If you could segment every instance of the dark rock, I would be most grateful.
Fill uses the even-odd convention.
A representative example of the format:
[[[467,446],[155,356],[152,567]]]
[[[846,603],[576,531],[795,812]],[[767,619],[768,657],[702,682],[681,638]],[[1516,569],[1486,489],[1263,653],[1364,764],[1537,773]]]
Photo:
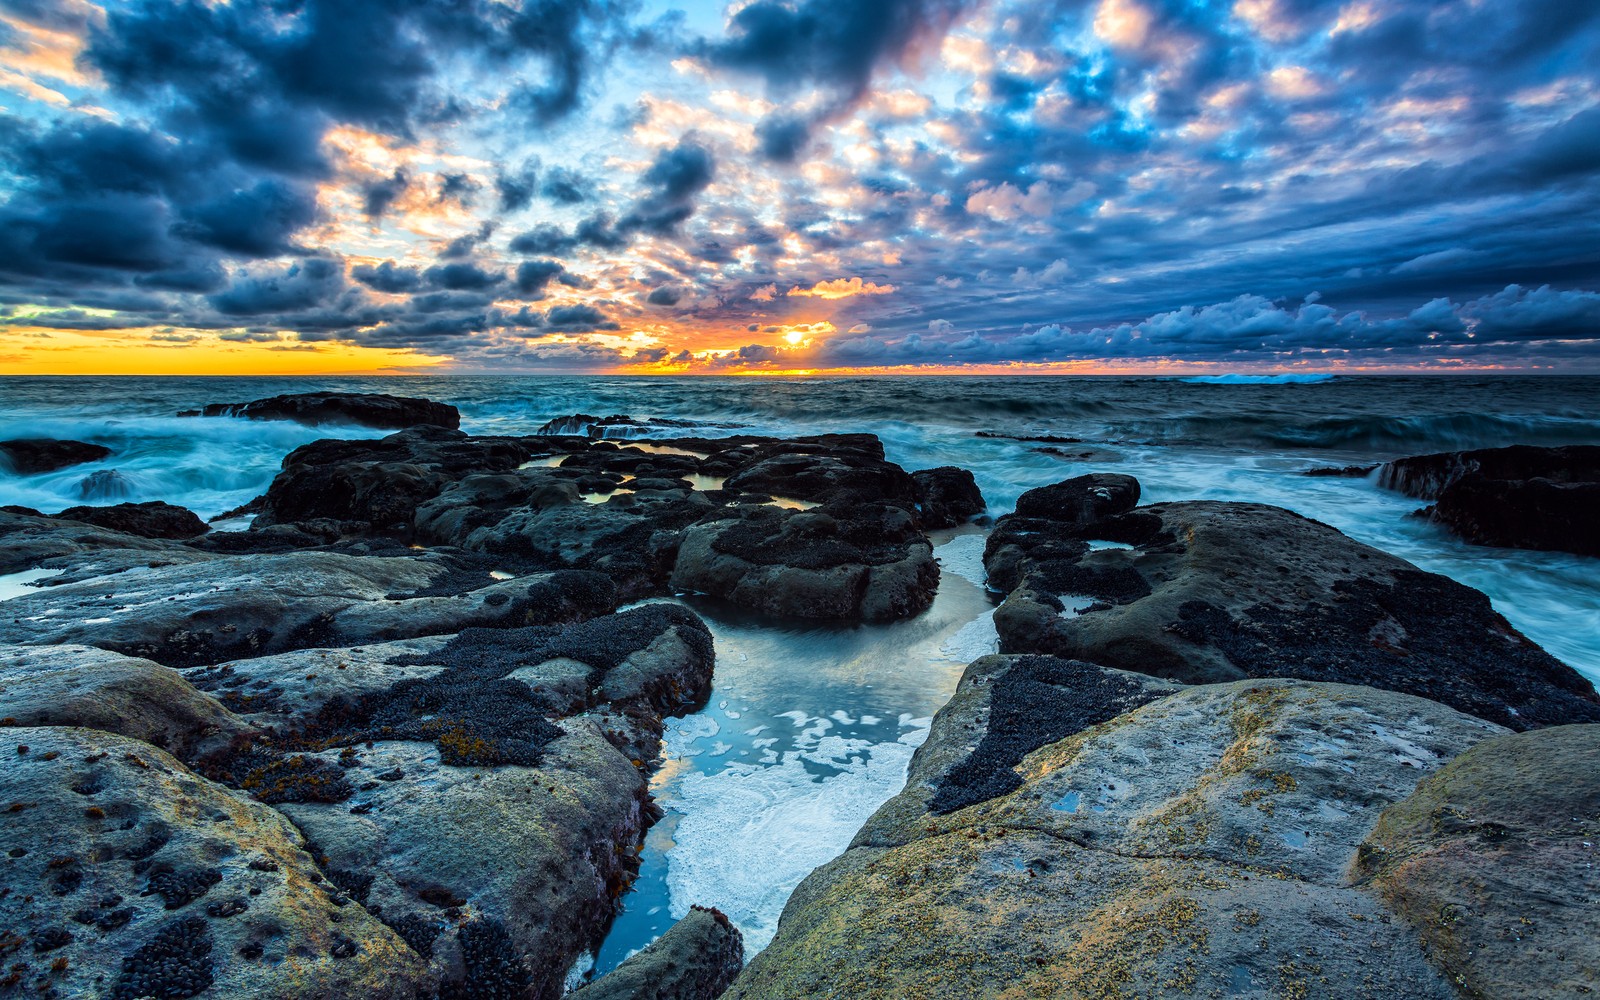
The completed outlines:
[[[1078,525],[1086,525],[1112,515],[1124,513],[1137,505],[1140,494],[1139,482],[1133,477],[1119,474],[1093,473],[1025,492],[1018,498],[1015,514],[1020,517],[1041,519]]]
[[[92,472],[78,483],[77,492],[79,499],[88,500],[117,500],[132,496],[137,492],[133,482],[119,471],[112,469]]]
[[[285,458],[283,470],[273,481],[263,499],[252,531],[278,524],[299,524],[321,520],[334,521],[350,533],[372,533],[410,539],[418,507],[439,494],[451,483],[473,473],[509,472],[528,459],[535,450],[518,438],[472,438],[458,431],[420,426],[376,441],[323,440],[298,448]]]
[[[858,447],[855,442],[833,444],[825,450],[802,446],[793,449],[791,442],[774,442],[751,449],[743,464],[726,477],[725,488],[747,492],[824,503],[890,502],[914,510],[919,499],[918,485],[903,468],[883,460],[880,446],[874,437],[870,447]],[[719,453],[702,462],[702,468],[715,466],[728,459]]]
[[[15,474],[28,475],[49,472],[83,463],[102,460],[112,454],[111,449],[100,445],[70,440],[44,439],[13,439],[0,442],[0,464],[8,465]]]
[[[1427,455],[1387,462],[1380,470],[1379,485],[1436,502],[1423,512],[1472,544],[1567,552],[1600,557],[1600,445],[1551,448],[1516,446],[1505,448]]]
[[[570,995],[576,1000],[715,1000],[723,994],[743,966],[743,946],[740,931],[718,910],[693,907],[689,914],[674,924],[656,941],[601,978]]]
[[[1044,652],[1198,684],[1249,677],[1286,677],[1367,685],[1424,696],[1514,729],[1600,719],[1600,700],[1587,680],[1517,631],[1476,591],[1352,540],[1332,528],[1278,508],[1244,503],[1192,502],[1159,504],[1085,524],[1016,517],[1002,519],[990,539],[986,556],[990,585],[1010,592],[994,617],[1003,652]],[[1090,537],[1126,542],[1122,549],[1089,545]]]
[[[986,505],[972,473],[968,470],[949,466],[911,472],[917,490],[924,527],[931,529],[956,526],[982,514]]]
[[[232,417],[260,420],[290,420],[310,424],[349,424],[384,429],[402,429],[420,425],[430,425],[454,429],[459,427],[460,415],[456,407],[420,398],[400,397],[382,394],[322,392],[281,395],[246,403],[210,404],[200,410],[179,412],[179,416]]]
[[[1379,465],[1356,465],[1340,467],[1317,467],[1305,470],[1302,474],[1307,477],[1318,478],[1365,478],[1377,469]]]
[[[764,613],[807,618],[835,618],[880,621],[910,617],[926,609],[932,601],[940,573],[929,542],[917,528],[914,515],[903,508],[883,503],[867,504],[839,503],[802,511],[765,506],[729,507],[684,530],[671,580],[673,588],[709,594]]]
[[[148,538],[186,539],[205,534],[209,529],[205,522],[188,509],[159,501],[150,501],[143,503],[126,503],[109,506],[81,506],[66,509],[53,516],[62,519],[77,521]]]
[[[1546,479],[1557,482],[1600,482],[1600,446],[1576,446],[1553,448],[1526,446],[1511,447],[1439,453],[1394,460],[1383,464],[1379,471],[1379,485],[1418,498],[1437,499],[1451,483],[1469,475],[1476,475],[1493,480],[1512,480]]]

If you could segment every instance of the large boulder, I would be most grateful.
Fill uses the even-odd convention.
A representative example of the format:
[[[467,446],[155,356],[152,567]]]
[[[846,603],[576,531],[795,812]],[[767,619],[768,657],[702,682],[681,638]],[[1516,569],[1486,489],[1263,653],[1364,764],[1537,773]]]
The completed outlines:
[[[881,621],[912,617],[931,605],[940,573],[929,542],[916,526],[915,514],[887,503],[865,504],[838,503],[803,511],[764,506],[745,506],[722,510],[684,530],[671,578],[673,588],[712,595],[763,613],[806,618],[833,618]]]
[[[1027,491],[1019,497],[1015,511],[1016,517],[1038,519],[1080,526],[1088,525],[1110,516],[1125,513],[1136,506],[1140,497],[1140,485],[1134,477],[1120,474],[1093,473]]]
[[[348,424],[383,429],[403,429],[423,424],[454,429],[459,427],[460,415],[456,407],[421,398],[399,397],[385,394],[313,392],[283,395],[242,403],[209,404],[199,410],[179,412],[179,416],[236,417],[258,420],[290,420],[310,424]]]
[[[1504,448],[1416,456],[1386,463],[1379,469],[1379,484],[1435,503],[1421,512],[1470,542],[1486,545],[1569,552],[1600,557],[1600,445],[1551,448],[1515,446]]]
[[[1373,889],[1421,935],[1433,959],[1467,996],[1534,999],[1591,997],[1600,975],[1600,878],[1595,869],[1595,842],[1600,839],[1600,726],[1559,726],[1482,741],[1421,782],[1410,797],[1387,808],[1358,854],[1351,873],[1362,885]]]
[[[311,650],[189,672],[203,687],[244,678],[258,698],[238,706],[273,732],[208,758],[205,768],[283,810],[315,845],[314,853],[334,883],[393,927],[424,957],[444,996],[557,998],[577,957],[596,945],[636,867],[636,847],[656,813],[648,798],[647,775],[661,735],[660,717],[702,704],[709,691],[713,659],[710,634],[699,619],[677,604],[654,604],[562,627],[484,630],[382,648],[390,670],[376,662],[380,650]],[[495,982],[517,988],[499,994]]]
[[[39,438],[0,440],[0,465],[19,475],[29,475],[54,471],[74,465],[105,459],[112,454],[111,449],[101,445],[77,441]]]
[[[1504,730],[1424,699],[1359,687],[1286,681],[1240,682],[1181,690],[1025,753],[1013,764],[1014,786],[946,813],[924,809],[973,751],[1012,726],[983,692],[1018,661],[998,656],[972,665],[957,699],[942,710],[901,795],[884,806],[841,857],[812,873],[790,897],[773,943],[746,967],[726,998],[1072,997],[1201,995],[1453,998],[1450,981],[1430,963],[1415,930],[1386,911],[1381,898],[1347,885],[1345,872],[1382,812],[1462,749]],[[1101,708],[1152,694],[1136,678],[1109,673]]]
[[[741,932],[718,910],[693,907],[688,915],[679,920],[658,939],[602,977],[571,995],[576,1000],[717,1000],[736,977],[744,962]]]
[[[1279,508],[1247,503],[1187,502],[1158,504],[1086,521],[1016,516],[1001,519],[985,552],[990,584],[1009,593],[994,617],[1003,652],[1043,652],[1194,683],[1277,676],[1367,685],[1424,696],[1514,729],[1600,719],[1600,700],[1589,682],[1510,626],[1481,593],[1362,544],[1325,525]]]
[[[273,555],[209,556],[197,561],[93,577],[6,601],[0,621],[0,641],[38,645],[72,643],[91,645],[179,667],[309,647],[351,645],[454,632],[470,626],[522,626],[589,616],[613,608],[616,594],[608,582],[591,574],[555,573],[495,582],[485,572],[462,574],[445,559],[357,556],[316,551]]]
[[[418,427],[375,441],[324,440],[300,447],[285,457],[282,471],[269,487],[252,528],[326,520],[338,523],[348,532],[386,534],[409,539],[418,506],[438,495],[447,485],[472,473],[510,472],[537,451],[517,438],[472,438],[460,432],[434,427]]]
[[[161,750],[123,736],[83,729],[49,727],[0,730],[6,757],[6,809],[0,813],[0,848],[8,854],[0,878],[8,918],[0,939],[10,988],[36,996],[125,998],[215,996],[275,1000],[286,996],[415,999],[428,984],[423,962],[400,936],[325,880],[298,829],[279,813],[201,778]]]
[[[47,647],[0,645],[0,726],[71,726],[117,733],[165,749],[186,760],[248,734],[251,729],[216,700],[191,686],[177,671],[153,662],[81,645],[60,645]]]
[[[945,466],[911,473],[918,492],[918,503],[924,527],[930,529],[953,527],[982,514],[987,507],[972,472],[957,467]]]
[[[148,538],[187,539],[206,533],[210,528],[189,509],[159,501],[142,503],[125,503],[108,506],[79,506],[66,509],[55,515],[59,519],[72,520]]]

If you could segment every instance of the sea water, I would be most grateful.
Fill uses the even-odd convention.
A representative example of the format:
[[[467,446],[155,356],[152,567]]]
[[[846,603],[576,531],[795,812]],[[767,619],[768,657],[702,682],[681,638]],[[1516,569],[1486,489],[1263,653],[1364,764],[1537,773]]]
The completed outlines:
[[[74,504],[161,499],[212,517],[262,493],[289,450],[322,437],[373,437],[382,431],[174,415],[180,409],[315,389],[420,395],[457,405],[471,434],[527,434],[554,417],[580,413],[692,421],[694,434],[872,432],[883,440],[888,458],[910,469],[954,464],[973,471],[994,515],[1006,513],[1025,490],[1091,471],[1119,471],[1139,478],[1145,502],[1190,499],[1247,500],[1284,506],[1484,592],[1515,626],[1592,679],[1600,680],[1600,560],[1468,545],[1412,513],[1422,502],[1378,488],[1372,478],[1310,478],[1312,467],[1362,465],[1411,454],[1511,444],[1600,444],[1600,378],[1555,376],[1415,376],[1116,378],[1067,377],[687,378],[433,375],[401,378],[253,379],[236,378],[0,379],[0,439],[55,436],[105,444],[114,455],[98,462],[33,477],[0,472],[0,501],[52,512]],[[718,906],[744,930],[749,953],[769,942],[787,895],[810,870],[841,852],[867,816],[903,784],[907,763],[968,661],[994,649],[993,604],[982,585],[982,533],[970,527],[936,537],[943,574],[935,606],[912,622],[860,627],[774,621],[701,600],[688,601],[714,632],[718,658],[711,700],[703,710],[670,722],[653,791],[667,812],[646,838],[638,881],[595,963],[601,973],[646,944],[693,905]]]

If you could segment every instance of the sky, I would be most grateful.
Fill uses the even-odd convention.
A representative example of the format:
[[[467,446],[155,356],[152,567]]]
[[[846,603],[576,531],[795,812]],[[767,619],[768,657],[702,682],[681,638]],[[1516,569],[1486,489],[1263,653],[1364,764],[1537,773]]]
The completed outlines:
[[[1565,0],[751,0],[693,3],[622,0],[0,0],[0,373],[306,373],[427,370],[722,374],[1536,369],[1600,372],[1600,3]]]

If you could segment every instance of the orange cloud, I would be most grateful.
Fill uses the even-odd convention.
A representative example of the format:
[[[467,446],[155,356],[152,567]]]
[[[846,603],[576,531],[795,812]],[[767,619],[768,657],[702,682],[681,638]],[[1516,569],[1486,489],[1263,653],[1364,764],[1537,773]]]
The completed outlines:
[[[819,282],[809,289],[803,289],[797,285],[786,294],[796,297],[812,297],[833,300],[863,295],[886,295],[896,291],[896,285],[881,285],[864,281],[859,277],[851,277]]]

